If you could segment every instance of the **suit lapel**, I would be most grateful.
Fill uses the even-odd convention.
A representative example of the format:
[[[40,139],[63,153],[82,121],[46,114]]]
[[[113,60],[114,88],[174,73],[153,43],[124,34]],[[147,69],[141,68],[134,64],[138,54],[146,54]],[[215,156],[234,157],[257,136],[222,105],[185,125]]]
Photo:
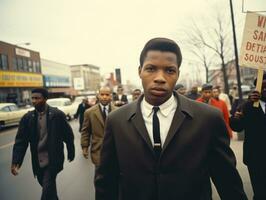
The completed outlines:
[[[162,152],[164,151],[174,136],[177,132],[180,127],[185,119],[185,115],[183,114],[179,108],[178,107],[174,115],[169,131],[166,138],[165,142],[163,146]]]
[[[97,108],[95,111],[96,118],[100,121],[101,125],[104,126],[104,123],[102,114],[101,109],[99,104]]]
[[[139,100],[133,104],[134,106],[132,110],[133,111],[129,113],[132,123],[136,129],[138,133],[142,138],[152,152],[154,156],[155,156],[152,144],[149,137],[142,114],[140,107],[140,102],[141,102],[143,97],[141,98],[139,98]]]

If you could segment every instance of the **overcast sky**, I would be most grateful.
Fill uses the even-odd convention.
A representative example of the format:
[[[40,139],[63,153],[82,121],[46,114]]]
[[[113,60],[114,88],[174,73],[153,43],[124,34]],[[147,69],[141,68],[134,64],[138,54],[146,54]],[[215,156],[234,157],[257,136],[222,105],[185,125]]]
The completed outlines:
[[[188,65],[187,60],[191,59],[187,53],[190,50],[185,48],[179,38],[181,28],[189,25],[192,20],[202,24],[207,24],[211,23],[211,16],[215,13],[215,9],[224,11],[225,18],[230,17],[229,4],[229,0],[71,0],[0,0],[0,40],[14,44],[26,42],[30,42],[31,46],[22,46],[40,52],[41,58],[47,59],[66,64],[93,64],[101,67],[101,74],[114,71],[114,69],[120,67],[122,71],[122,79],[124,84],[127,79],[134,83],[140,84],[137,72],[138,62],[140,52],[146,42],[153,37],[168,37],[178,42],[183,52],[184,62],[181,68],[183,75],[189,72],[195,73]],[[241,33],[243,28],[242,23],[245,16],[242,12],[242,0],[234,0],[234,9],[237,23],[239,20],[238,32]],[[266,5],[265,0],[245,0],[245,10],[266,10]],[[237,37],[240,41],[241,34]]]

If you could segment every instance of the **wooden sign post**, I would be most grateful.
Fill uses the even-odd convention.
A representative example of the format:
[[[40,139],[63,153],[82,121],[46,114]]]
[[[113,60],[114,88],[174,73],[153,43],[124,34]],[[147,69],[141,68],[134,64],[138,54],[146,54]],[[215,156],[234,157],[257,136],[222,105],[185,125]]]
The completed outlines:
[[[246,18],[241,48],[240,55],[240,66],[245,67],[253,68],[258,69],[256,90],[260,92],[261,92],[262,81],[263,77],[263,71],[266,70],[266,16],[255,13],[248,12],[246,16]],[[259,106],[259,102],[254,103],[255,108]]]

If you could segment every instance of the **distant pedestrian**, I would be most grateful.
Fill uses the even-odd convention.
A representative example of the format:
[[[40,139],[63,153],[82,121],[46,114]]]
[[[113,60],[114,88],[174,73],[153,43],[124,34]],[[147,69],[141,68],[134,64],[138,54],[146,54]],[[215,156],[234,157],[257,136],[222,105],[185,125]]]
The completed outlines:
[[[266,147],[265,142],[266,144],[266,74],[264,74],[262,88],[260,94],[258,91],[254,91],[249,95],[249,99],[237,109],[233,116],[231,116],[230,121],[231,128],[235,131],[239,132],[243,131],[245,135],[244,139],[243,150],[243,163],[247,166],[249,173],[254,194],[253,200],[266,200],[266,158],[265,160]],[[254,107],[253,104],[255,102],[259,102],[259,107]],[[256,85],[256,79],[253,84]]]
[[[154,38],[147,42],[142,51],[140,57],[139,75],[142,82],[144,94],[135,101],[116,110],[109,115],[107,119],[101,154],[100,164],[96,171],[95,184],[96,200],[211,200],[210,181],[211,177],[222,200],[247,200],[241,179],[236,169],[236,162],[234,154],[229,146],[229,139],[226,127],[220,111],[210,106],[190,100],[174,91],[174,87],[179,75],[179,71],[182,59],[181,52],[177,44],[172,40],[165,38]]]
[[[41,200],[54,200],[58,199],[56,185],[56,175],[63,169],[64,157],[64,143],[65,141],[68,153],[68,160],[73,161],[75,155],[74,140],[74,136],[71,128],[67,121],[64,113],[56,108],[50,106],[45,103],[48,97],[47,89],[39,88],[32,90],[32,103],[35,108],[35,110],[29,112],[23,116],[20,122],[13,149],[13,153],[11,169],[11,173],[16,176],[20,167],[21,167],[28,145],[30,145],[32,165],[34,176],[37,176],[38,181],[42,187],[42,193]]]
[[[213,89],[213,86],[210,84],[205,84],[202,86],[201,97],[196,100],[197,101],[202,102],[215,107],[219,109],[222,113],[227,127],[229,137],[232,138],[232,131],[229,124],[229,112],[225,102],[223,100],[219,99],[219,93],[217,88]]]
[[[118,107],[122,106],[128,103],[127,95],[124,94],[124,90],[122,85],[118,85],[117,89],[117,93],[116,94],[115,93],[113,97],[114,105]]]
[[[182,95],[186,95],[186,89],[184,85],[182,84],[176,84],[175,88],[174,88],[177,93]]]
[[[140,97],[142,93],[140,89],[134,89],[132,93],[132,100],[134,101],[138,99],[139,97],[139,95]]]
[[[191,99],[194,100],[195,100],[200,97],[200,94],[198,92],[198,87],[197,86],[193,86],[190,91],[186,96]]]
[[[81,132],[81,130],[84,118],[84,114],[85,110],[86,110],[91,107],[89,104],[88,99],[86,96],[79,105],[75,115],[74,116],[75,119],[79,118],[79,132]]]
[[[85,111],[83,124],[81,132],[81,145],[84,157],[88,159],[88,154],[89,148],[90,146],[91,159],[93,163],[96,167],[99,165],[100,159],[100,152],[102,144],[102,142],[104,134],[105,120],[108,115],[111,111],[115,110],[116,108],[112,103],[111,105],[112,97],[112,93],[110,88],[108,87],[101,87],[98,94],[98,100],[99,100],[98,104],[97,104]]]
[[[231,101],[228,95],[222,91],[221,86],[218,85],[218,86],[213,87],[216,88],[214,89],[218,91],[219,95],[220,96],[218,96],[220,100],[223,100],[226,104],[227,108],[230,114],[231,108]]]

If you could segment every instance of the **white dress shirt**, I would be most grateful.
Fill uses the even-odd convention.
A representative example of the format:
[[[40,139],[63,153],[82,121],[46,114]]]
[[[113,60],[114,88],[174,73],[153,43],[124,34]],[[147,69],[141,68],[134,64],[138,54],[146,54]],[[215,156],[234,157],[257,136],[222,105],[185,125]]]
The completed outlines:
[[[160,125],[160,133],[161,143],[163,147],[165,140],[167,136],[173,119],[177,106],[177,102],[176,98],[172,95],[167,101],[159,106],[160,110],[156,113],[159,119]],[[153,111],[152,109],[154,106],[150,104],[146,101],[144,97],[141,103],[141,111],[144,119],[145,125],[149,135],[149,136],[153,146],[154,145],[153,134],[152,122],[153,116]]]
[[[266,102],[259,100],[261,106],[264,113],[266,113],[265,106]]]
[[[102,113],[103,111],[104,106],[105,107],[106,117],[108,116],[109,112],[109,104],[105,105],[106,106],[102,105],[101,103],[99,104],[101,108]]]

